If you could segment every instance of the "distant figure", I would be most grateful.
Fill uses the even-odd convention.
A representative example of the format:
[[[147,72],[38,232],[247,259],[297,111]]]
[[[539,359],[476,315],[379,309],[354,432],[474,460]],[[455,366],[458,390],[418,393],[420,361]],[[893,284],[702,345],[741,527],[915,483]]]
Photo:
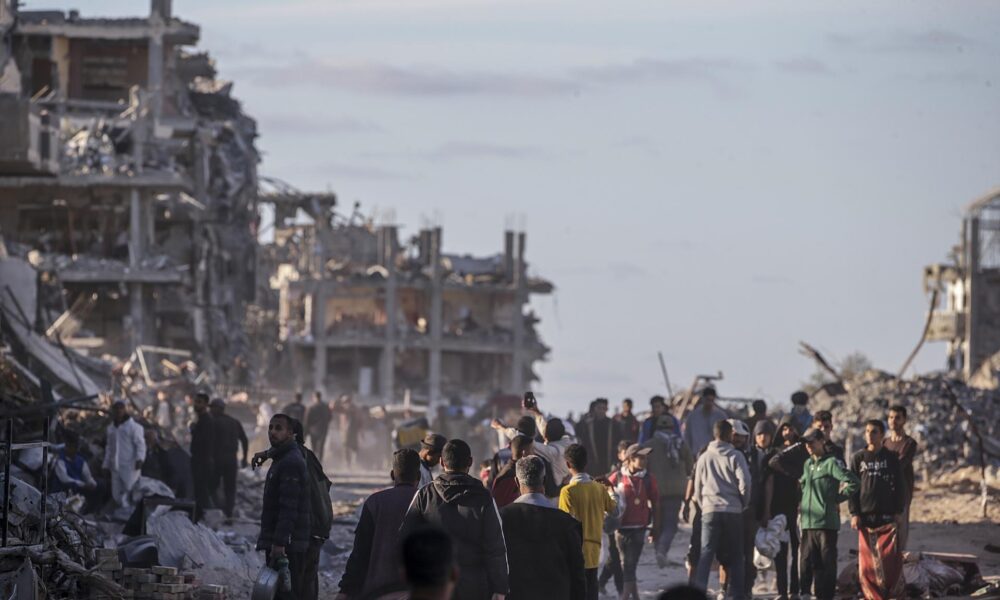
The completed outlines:
[[[834,442],[832,438],[833,428],[833,416],[830,410],[820,410],[815,413],[812,428],[820,430],[824,435],[824,443],[827,454],[831,454],[838,460],[846,465],[845,452],[844,447]]]
[[[508,589],[508,574],[506,550],[499,514],[492,498],[479,480],[468,475],[473,462],[470,448],[466,442],[456,439],[448,442],[442,452],[443,473],[436,478],[433,483],[418,490],[409,508],[402,527],[403,537],[427,525],[442,527],[455,541],[459,572],[458,584],[453,597],[457,600],[503,600]]]
[[[314,402],[308,409],[303,422],[304,428],[309,437],[309,440],[313,451],[321,461],[324,457],[325,443],[329,431],[331,419],[331,412],[329,406],[323,401],[322,392],[316,391],[314,394]]]
[[[434,479],[434,470],[440,463],[442,451],[447,442],[446,438],[440,434],[428,433],[423,439],[420,444],[419,456],[420,460],[420,477],[418,486],[422,488],[426,485],[430,484]]]
[[[167,431],[171,431],[174,424],[174,411],[166,391],[161,390],[157,392],[154,416],[156,422],[158,426]]]
[[[902,488],[904,503],[903,510],[898,519],[899,523],[899,541],[900,551],[905,551],[907,545],[909,528],[910,510],[915,488],[915,476],[913,463],[917,448],[917,442],[906,433],[907,413],[906,408],[900,405],[890,407],[888,415],[889,434],[884,442],[885,448],[897,454],[901,466],[903,483]]]
[[[310,542],[310,495],[302,492],[306,489],[308,473],[305,459],[294,436],[292,419],[287,415],[279,413],[272,417],[269,428],[269,439],[272,448],[268,453],[273,462],[269,468],[264,487],[260,528],[256,549],[264,551],[267,564],[273,567],[276,560],[283,557],[288,559],[293,594],[295,598],[306,598],[306,555]]]
[[[698,404],[686,417],[683,427],[683,438],[693,453],[697,453],[713,440],[713,427],[716,422],[729,418],[726,412],[716,406],[717,393],[714,387],[708,386],[700,391]]]
[[[614,417],[621,435],[623,439],[629,440],[634,442],[638,440],[640,433],[641,426],[633,411],[634,404],[630,398],[626,398],[622,402],[621,412]]]
[[[355,532],[354,543],[335,600],[347,600],[351,598],[379,596],[384,593],[405,589],[405,583],[401,577],[399,555],[397,551],[401,541],[399,531],[408,508],[416,492],[420,474],[420,460],[416,452],[411,449],[401,449],[394,454],[391,475],[394,487],[374,493],[365,500]]]
[[[802,435],[811,427],[813,419],[808,409],[809,395],[803,391],[796,391],[791,396],[790,400],[792,404],[790,415],[799,435]]]
[[[608,483],[600,483],[592,479],[587,470],[588,457],[586,448],[580,444],[573,444],[566,449],[565,458],[572,476],[569,483],[560,491],[559,508],[573,516],[581,523],[583,535],[583,547],[585,583],[585,600],[596,600],[598,596],[598,572],[605,516],[614,512],[617,508],[617,503],[610,491]]]
[[[584,567],[582,549],[582,526],[575,518],[560,510],[544,495],[545,464],[537,455],[518,459],[515,469],[520,495],[515,501],[501,510],[501,514],[510,571],[510,596],[515,599],[534,600],[575,600],[585,597]]]
[[[132,419],[124,401],[119,400],[113,403],[111,410],[112,422],[107,428],[105,453],[102,468],[111,472],[112,497],[117,507],[132,507],[129,495],[140,475],[146,452],[145,438],[142,426]]]
[[[224,498],[223,510],[228,520],[232,518],[235,504],[235,497],[238,466],[246,467],[248,463],[248,449],[249,445],[247,437],[240,421],[225,413],[225,403],[220,397],[211,401],[212,424],[215,438],[213,443],[215,475],[212,493],[214,499],[220,482],[223,488]],[[237,455],[238,447],[242,448],[242,462],[237,464]]]
[[[86,461],[83,456],[79,454],[79,438],[77,434],[68,435],[64,446],[59,452],[55,467],[56,479],[51,483],[56,484],[50,487],[50,492],[66,491],[70,493],[80,493],[87,491],[94,490],[97,486]]]
[[[362,421],[362,416],[359,408],[355,406],[351,397],[346,395],[342,396],[341,407],[341,430],[343,434],[344,454],[347,468],[351,468],[356,462],[359,443],[360,432]]]
[[[498,508],[502,508],[514,502],[521,495],[519,483],[515,475],[515,468],[517,461],[531,454],[533,450],[533,439],[520,435],[511,440],[512,460],[503,467],[493,481],[491,492]]]
[[[863,595],[866,599],[881,600],[901,597],[903,589],[897,589],[902,574],[903,560],[898,537],[898,519],[904,508],[903,480],[899,460],[896,453],[884,447],[885,426],[881,420],[871,420],[866,423],[865,432],[866,448],[856,453],[851,459],[851,470],[860,480],[860,488],[849,500],[852,528],[858,531],[858,549],[859,579]]]
[[[811,574],[815,585],[815,596],[817,600],[830,600],[834,598],[837,575],[837,541],[840,524],[839,503],[850,498],[859,488],[859,479],[846,468],[842,462],[827,452],[824,435],[819,429],[813,428],[802,437],[810,457],[806,464],[800,481],[802,493],[800,508],[801,547],[800,547],[802,573]],[[808,576],[803,574],[803,585],[808,591]]]
[[[693,469],[693,455],[677,429],[677,422],[670,414],[661,414],[657,420],[655,430],[649,440],[641,445],[653,449],[649,459],[649,469],[655,478],[660,496],[658,503],[660,510],[660,530],[658,534],[656,548],[656,558],[659,569],[666,568],[668,551],[678,530],[678,520],[686,489],[686,483]]]
[[[615,461],[618,442],[623,439],[617,424],[607,416],[608,410],[608,401],[604,398],[598,398],[590,404],[590,413],[580,422],[577,432],[581,444],[587,448],[588,463],[587,472],[592,476],[602,476],[608,473]]]
[[[774,427],[774,423],[769,418],[767,414],[768,408],[766,401],[761,399],[753,400],[752,405],[753,415],[745,419],[745,423],[750,431],[754,431],[758,422],[767,421]]]
[[[456,566],[452,538],[441,529],[429,527],[415,531],[404,538],[401,550],[403,570],[409,590],[409,600],[452,600],[459,581],[459,570]]]
[[[191,463],[195,500],[194,522],[199,522],[204,515],[205,510],[212,507],[211,494],[212,487],[215,476],[215,433],[212,418],[209,412],[209,396],[204,393],[196,393],[194,400],[194,406],[196,417],[195,422],[191,424]]]
[[[294,396],[293,402],[289,403],[283,408],[282,412],[292,418],[300,422],[305,422],[306,408],[303,402],[303,397],[302,392],[296,392]]]
[[[674,421],[675,425],[674,431],[681,433],[681,423],[672,415],[667,411],[666,402],[663,396],[655,395],[650,399],[651,416],[645,419],[642,424],[638,440],[640,444],[644,443],[652,437],[655,430],[658,420],[661,415],[666,415]],[[697,451],[692,448],[692,452]]]
[[[701,547],[699,559],[693,582],[699,589],[706,590],[713,561],[717,559],[726,569],[729,594],[736,600],[745,598],[744,581],[743,512],[750,505],[751,478],[746,459],[732,444],[733,427],[726,419],[720,419],[713,424],[714,441],[708,444],[696,463],[694,471],[694,499],[701,509]]]

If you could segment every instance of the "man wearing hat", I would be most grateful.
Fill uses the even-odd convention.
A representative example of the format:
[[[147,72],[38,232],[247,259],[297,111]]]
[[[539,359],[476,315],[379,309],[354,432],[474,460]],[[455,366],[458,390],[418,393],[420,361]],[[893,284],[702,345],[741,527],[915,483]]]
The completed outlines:
[[[626,600],[630,598],[639,599],[636,575],[637,566],[646,540],[647,532],[652,524],[651,537],[654,543],[660,532],[659,490],[652,474],[646,469],[648,456],[653,450],[633,443],[627,449],[622,467],[611,475],[608,479],[625,505],[625,509],[615,536],[622,564],[623,584],[621,600]]]
[[[840,527],[839,503],[847,500],[860,488],[860,481],[843,463],[827,451],[824,433],[813,427],[802,438],[809,456],[800,479],[801,488],[800,525],[802,532],[800,547],[802,570],[809,570],[813,575],[816,600],[830,600],[834,597],[837,575],[837,538]]]
[[[439,465],[441,458],[441,453],[448,440],[442,435],[428,432],[421,442],[419,454],[420,462],[420,480],[418,485],[418,489],[423,487],[433,481],[434,477],[432,470]]]

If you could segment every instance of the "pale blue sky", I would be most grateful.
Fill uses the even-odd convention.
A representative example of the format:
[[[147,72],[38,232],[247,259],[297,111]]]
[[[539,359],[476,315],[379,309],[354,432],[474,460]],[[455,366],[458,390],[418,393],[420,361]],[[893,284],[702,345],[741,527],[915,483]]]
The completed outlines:
[[[663,349],[674,384],[687,384],[695,373],[725,371],[721,394],[784,400],[813,369],[797,352],[797,340],[807,340],[837,358],[860,349],[886,370],[896,370],[917,340],[925,311],[920,272],[924,264],[943,260],[957,239],[961,207],[1000,182],[1000,4],[993,2],[648,2],[416,0],[174,1],[175,14],[202,25],[202,47],[214,55],[222,77],[235,79],[235,93],[261,125],[262,172],[310,189],[334,189],[346,206],[359,199],[365,210],[391,210],[408,233],[427,221],[443,225],[446,252],[498,252],[506,222],[525,223],[532,269],[556,282],[557,294],[535,301],[552,360],[541,367],[543,403],[576,411],[597,395],[645,399],[663,389],[655,352]],[[145,2],[94,0],[78,4],[84,15],[146,13]],[[915,364],[922,371],[943,365],[943,347],[929,344]],[[28,8],[52,7],[55,3],[28,1]]]

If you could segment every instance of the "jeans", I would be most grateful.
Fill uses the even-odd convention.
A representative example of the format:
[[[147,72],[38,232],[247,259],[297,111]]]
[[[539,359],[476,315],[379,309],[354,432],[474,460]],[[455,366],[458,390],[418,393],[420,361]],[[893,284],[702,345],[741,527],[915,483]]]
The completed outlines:
[[[803,567],[803,571],[811,575],[809,583],[802,577],[802,593],[808,593],[808,584],[815,579],[815,595],[818,600],[830,600],[834,599],[837,575],[837,544],[838,532],[834,530],[812,529],[807,529],[802,531],[800,550],[801,556],[800,563]]]
[[[798,563],[799,541],[798,527],[796,521],[798,515],[787,515],[788,519],[788,527],[790,542],[781,543],[779,553],[775,556],[776,582],[779,596],[788,596],[790,591],[792,596],[800,593]]]
[[[616,542],[614,533],[607,533],[609,554],[607,559],[598,579],[598,586],[605,586],[613,577],[615,588],[620,595],[623,588],[622,577],[621,560]]]
[[[708,582],[713,560],[718,558],[720,563],[726,567],[728,588],[734,600],[742,600],[744,596],[744,567],[743,534],[744,528],[743,515],[739,513],[710,512],[702,514],[701,540],[702,540],[700,556],[695,576],[694,586],[702,590],[707,590]]]
[[[666,556],[669,550],[673,540],[678,530],[679,513],[683,498],[679,497],[660,497],[659,501],[661,513],[661,527],[656,544],[656,554]]]
[[[629,528],[625,529],[620,529],[615,535],[615,539],[621,559],[623,579],[624,583],[632,583],[636,582],[636,572],[639,560],[645,543],[646,533],[646,528]]]

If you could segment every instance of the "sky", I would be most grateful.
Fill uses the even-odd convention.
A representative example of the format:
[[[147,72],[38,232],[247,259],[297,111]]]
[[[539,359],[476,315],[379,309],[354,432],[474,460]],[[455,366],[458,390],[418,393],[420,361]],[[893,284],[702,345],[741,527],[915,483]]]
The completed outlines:
[[[981,1],[800,2],[465,0],[174,0],[174,14],[202,26],[201,48],[213,54],[221,77],[235,81],[234,93],[260,125],[261,172],[306,190],[335,191],[345,209],[358,200],[364,213],[402,225],[404,235],[430,224],[443,226],[445,252],[487,254],[501,251],[505,226],[524,228],[531,272],[554,281],[556,293],[532,299],[551,358],[537,368],[539,402],[559,412],[578,411],[596,397],[645,399],[665,389],[656,354],[662,350],[673,386],[687,386],[695,374],[723,372],[719,394],[783,402],[814,369],[796,350],[803,339],[836,360],[859,350],[884,370],[895,372],[918,341],[928,301],[922,290],[922,267],[945,260],[957,241],[963,207],[1000,184],[1000,3]],[[145,14],[149,5],[133,0],[89,0],[78,5],[84,16]],[[944,346],[927,344],[913,366],[917,373],[944,367]],[[26,9],[70,7],[28,0]]]

